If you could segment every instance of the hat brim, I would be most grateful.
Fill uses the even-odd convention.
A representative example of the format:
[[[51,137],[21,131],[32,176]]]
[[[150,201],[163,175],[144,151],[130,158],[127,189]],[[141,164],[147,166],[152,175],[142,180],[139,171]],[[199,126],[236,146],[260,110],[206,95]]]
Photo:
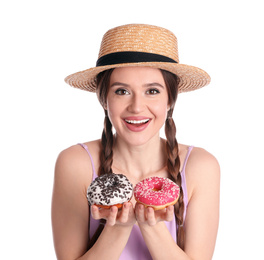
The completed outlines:
[[[164,62],[142,62],[138,63],[126,63],[110,65],[91,68],[89,69],[72,74],[65,78],[65,82],[69,84],[70,86],[84,90],[92,92],[96,92],[96,77],[99,73],[109,69],[123,67],[149,67],[161,69],[165,70],[177,75],[180,80],[178,88],[179,93],[192,91],[203,87],[209,84],[211,80],[209,75],[203,70],[197,67],[183,64],[175,64]]]

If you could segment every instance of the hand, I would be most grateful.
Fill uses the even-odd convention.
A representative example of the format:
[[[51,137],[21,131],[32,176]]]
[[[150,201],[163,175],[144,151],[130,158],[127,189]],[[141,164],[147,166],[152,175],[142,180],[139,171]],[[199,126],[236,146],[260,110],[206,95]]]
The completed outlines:
[[[98,208],[97,206],[93,205],[91,207],[91,213],[93,218],[96,219],[105,219],[106,221],[106,225],[112,226],[116,225],[120,225],[125,226],[134,225],[136,221],[135,215],[132,203],[131,202],[127,202],[126,201],[120,211],[116,206],[113,206],[109,209]]]
[[[158,222],[163,221],[171,221],[173,218],[174,210],[174,206],[171,205],[164,209],[155,211],[152,207],[146,207],[143,205],[139,203],[137,203],[135,207],[135,214],[139,225],[146,225],[153,226],[157,224]]]

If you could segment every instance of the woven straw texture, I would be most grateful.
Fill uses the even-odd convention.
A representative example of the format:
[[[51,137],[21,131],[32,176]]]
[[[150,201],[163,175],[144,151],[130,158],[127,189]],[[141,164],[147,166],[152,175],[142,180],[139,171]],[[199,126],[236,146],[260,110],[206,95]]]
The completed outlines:
[[[105,33],[102,40],[98,58],[102,57],[108,54],[114,53],[131,51],[158,54],[172,59],[178,63],[164,62],[147,62],[125,63],[102,66],[92,68],[69,75],[65,80],[71,86],[92,92],[96,92],[96,76],[101,72],[113,68],[135,66],[151,67],[166,70],[175,74],[180,78],[179,89],[179,93],[186,92],[201,88],[210,83],[210,76],[203,70],[193,66],[183,64],[179,64],[178,49],[177,39],[173,33],[166,29],[159,27],[150,25],[138,24],[130,24],[121,26],[111,29]]]

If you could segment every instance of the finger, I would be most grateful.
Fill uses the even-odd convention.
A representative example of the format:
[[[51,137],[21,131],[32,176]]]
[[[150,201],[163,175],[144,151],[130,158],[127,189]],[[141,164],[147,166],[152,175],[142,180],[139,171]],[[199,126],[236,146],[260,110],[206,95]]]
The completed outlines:
[[[91,214],[94,219],[101,219],[102,218],[100,214],[99,209],[97,206],[93,205],[91,207]]]
[[[129,224],[134,224],[136,223],[136,219],[134,207],[132,203],[130,202],[127,204],[129,205],[128,220],[127,219],[128,223]]]
[[[98,207],[99,206],[92,205],[91,208],[91,214],[94,219],[107,219],[107,218],[109,214],[110,209],[106,209]]]
[[[135,208],[135,212],[137,221],[141,223],[145,222],[145,214],[144,205],[143,205],[139,203],[137,203]]]
[[[152,226],[156,225],[157,221],[156,220],[154,209],[152,207],[148,207],[146,210],[146,215],[147,221],[150,226]]]
[[[121,213],[119,217],[119,221],[122,223],[126,223],[128,221],[130,210],[130,204],[128,203],[124,203],[124,205],[123,205]]]
[[[117,212],[118,214],[118,208],[115,206],[114,206],[110,208],[109,217],[108,215],[107,221],[107,225],[114,226],[116,222]]]
[[[155,211],[156,220],[157,222],[162,221],[164,221],[166,217],[166,215],[167,209],[165,208],[161,209]]]
[[[173,220],[174,212],[174,206],[170,205],[169,207],[168,205],[165,216],[165,221],[169,221],[168,222]]]

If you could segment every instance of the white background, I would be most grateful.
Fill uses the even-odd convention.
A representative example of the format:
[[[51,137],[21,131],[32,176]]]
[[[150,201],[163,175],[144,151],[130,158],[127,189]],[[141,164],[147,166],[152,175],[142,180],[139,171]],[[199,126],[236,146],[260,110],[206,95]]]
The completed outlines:
[[[178,130],[177,137],[179,142],[203,147],[216,156],[221,166],[221,217],[214,260],[231,259],[264,259],[263,247],[264,217],[262,185],[263,187],[263,101],[263,42],[263,6],[261,1],[202,0],[178,1],[137,1],[57,1],[53,0],[41,1],[26,1],[3,1],[0,5],[1,46],[0,51],[1,75],[0,114],[1,112],[0,145],[1,152],[0,161],[0,212],[1,259],[55,259],[52,238],[50,211],[54,165],[59,152],[69,146],[78,143],[100,138],[103,124],[103,112],[94,94],[72,88],[64,83],[64,78],[69,74],[95,66],[102,35],[110,28],[127,23],[146,23],[164,27],[174,32],[178,38],[180,62],[200,67],[207,71],[212,77],[212,83],[207,87],[193,93],[180,94],[174,116]]]

